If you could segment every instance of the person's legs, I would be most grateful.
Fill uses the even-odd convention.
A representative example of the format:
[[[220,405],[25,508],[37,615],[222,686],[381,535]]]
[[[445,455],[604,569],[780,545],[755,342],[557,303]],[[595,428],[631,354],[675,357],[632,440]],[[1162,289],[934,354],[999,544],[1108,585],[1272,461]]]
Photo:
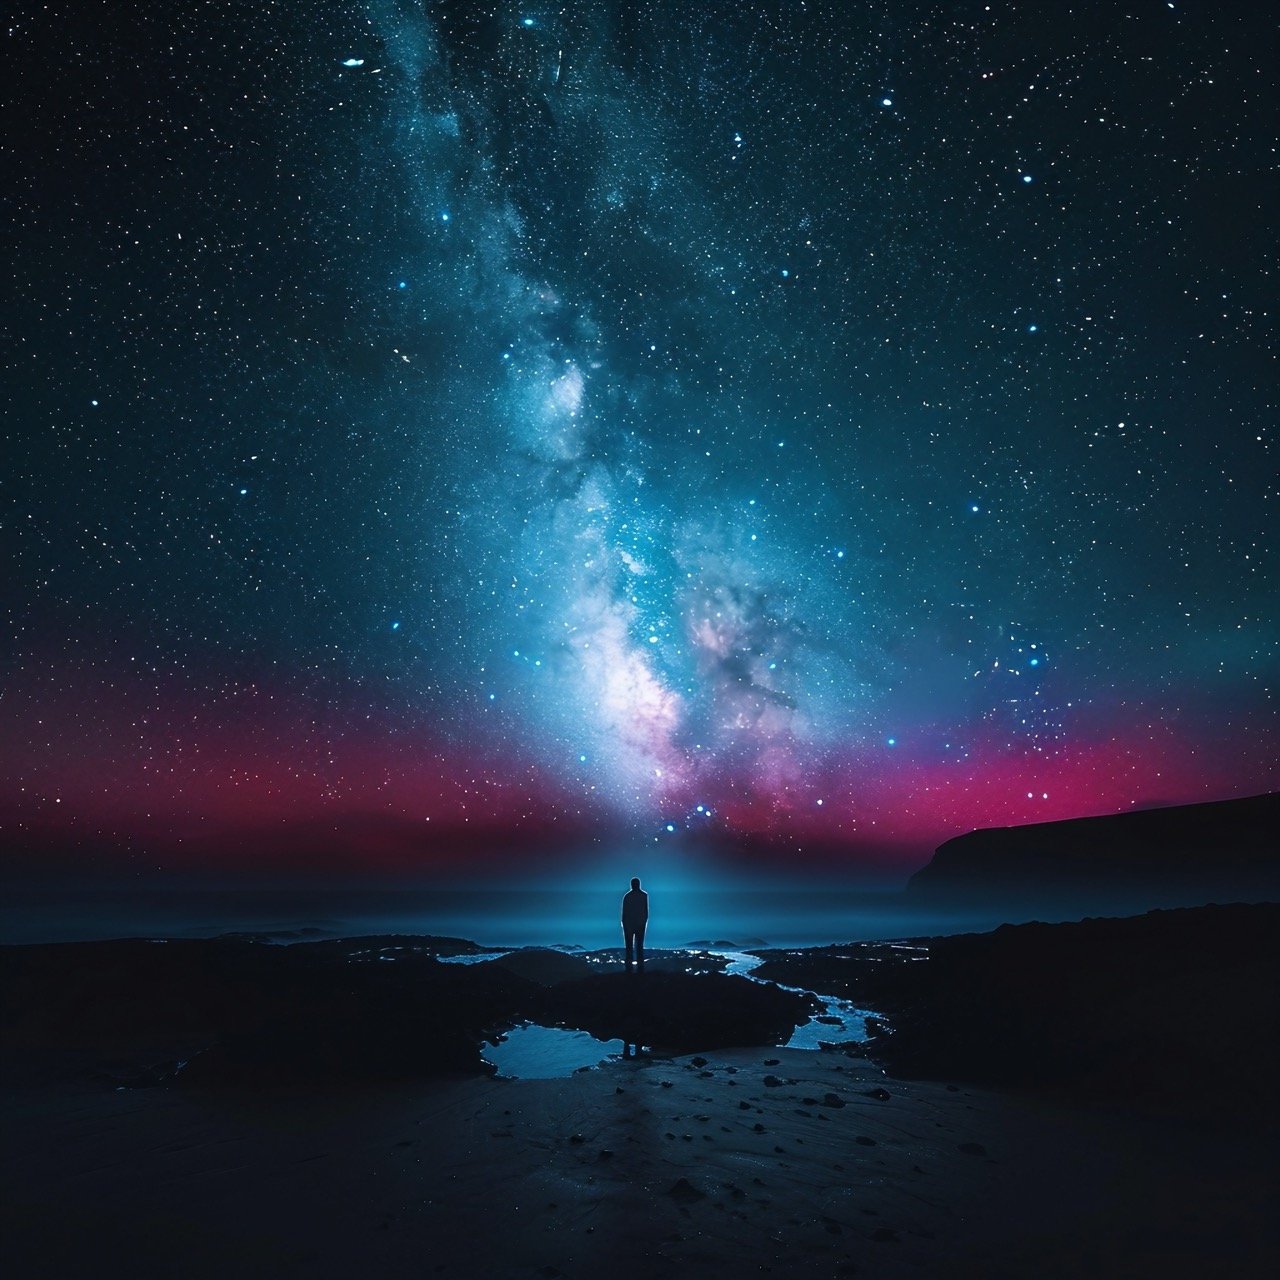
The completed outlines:
[[[633,945],[635,938],[634,930],[624,929],[625,949],[625,963],[628,970],[631,966],[633,961]]]
[[[642,970],[644,963],[644,942],[645,926],[642,924],[635,932],[637,963],[638,969]]]

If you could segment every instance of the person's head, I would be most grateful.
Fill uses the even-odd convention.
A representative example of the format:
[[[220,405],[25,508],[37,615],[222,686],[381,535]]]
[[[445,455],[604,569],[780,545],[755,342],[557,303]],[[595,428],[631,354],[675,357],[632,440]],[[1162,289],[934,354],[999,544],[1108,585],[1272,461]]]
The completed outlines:
[[[639,890],[641,885],[641,880],[637,877],[631,879],[631,888],[634,890]]]

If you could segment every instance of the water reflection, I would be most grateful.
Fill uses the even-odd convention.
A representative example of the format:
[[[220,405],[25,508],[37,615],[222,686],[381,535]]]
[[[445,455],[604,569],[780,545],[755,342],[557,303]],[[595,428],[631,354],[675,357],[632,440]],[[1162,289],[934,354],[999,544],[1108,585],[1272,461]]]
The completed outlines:
[[[517,1079],[546,1079],[567,1077],[582,1069],[596,1066],[612,1057],[633,1055],[636,1046],[627,1046],[620,1040],[602,1041],[584,1031],[549,1027],[527,1023],[509,1030],[497,1044],[484,1046],[483,1056],[496,1067],[500,1078]]]

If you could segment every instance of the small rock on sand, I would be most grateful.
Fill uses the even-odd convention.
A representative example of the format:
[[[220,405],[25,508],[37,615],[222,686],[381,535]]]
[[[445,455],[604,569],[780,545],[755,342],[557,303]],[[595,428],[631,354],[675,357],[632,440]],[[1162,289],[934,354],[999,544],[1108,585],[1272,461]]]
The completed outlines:
[[[692,1204],[705,1198],[705,1194],[690,1183],[687,1179],[682,1177],[675,1182],[666,1194],[678,1204]]]

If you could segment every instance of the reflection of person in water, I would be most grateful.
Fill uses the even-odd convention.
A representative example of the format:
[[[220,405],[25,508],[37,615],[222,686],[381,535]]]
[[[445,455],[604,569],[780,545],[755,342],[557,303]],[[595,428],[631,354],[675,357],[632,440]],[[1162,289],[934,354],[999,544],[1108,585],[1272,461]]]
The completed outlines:
[[[644,959],[643,943],[648,916],[648,894],[641,890],[639,878],[632,878],[630,891],[622,898],[621,920],[625,943],[626,967],[630,970],[634,954],[639,970],[643,971]]]

